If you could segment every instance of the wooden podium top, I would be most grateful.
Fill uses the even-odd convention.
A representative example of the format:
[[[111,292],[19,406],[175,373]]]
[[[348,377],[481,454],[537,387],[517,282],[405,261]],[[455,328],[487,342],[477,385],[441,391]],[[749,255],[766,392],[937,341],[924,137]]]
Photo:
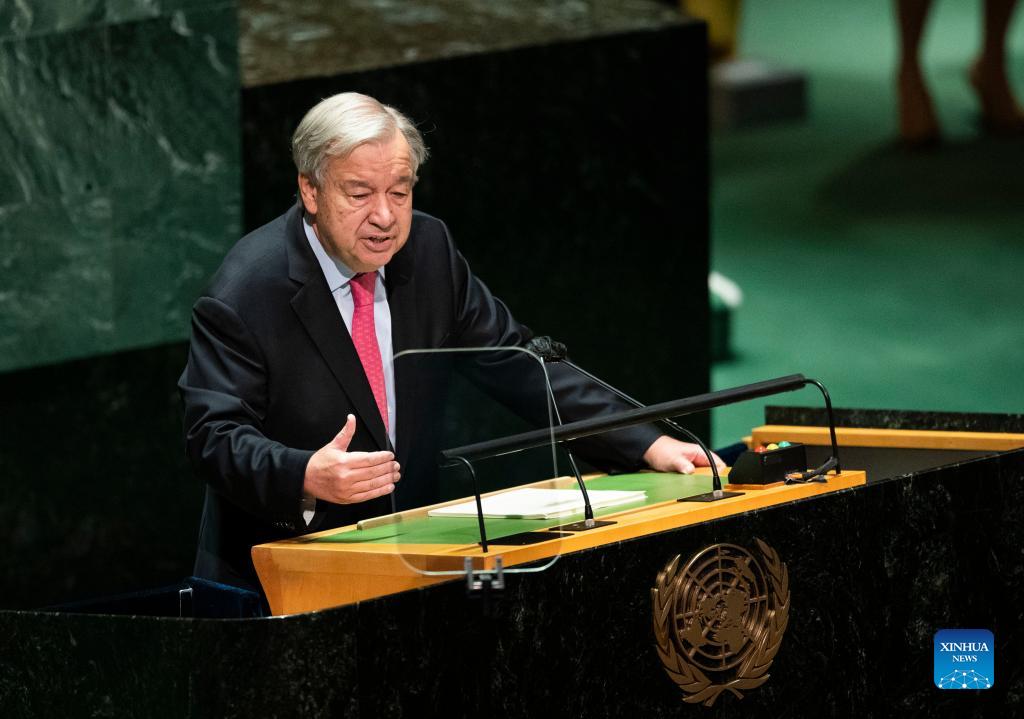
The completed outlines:
[[[710,491],[710,470],[703,468],[693,475],[653,473],[586,477],[588,489],[643,489],[648,494],[645,501],[594,512],[599,519],[612,520],[616,523],[580,532],[552,534],[552,539],[520,546],[492,544],[487,554],[480,549],[477,518],[427,517],[430,506],[355,525],[253,547],[252,558],[274,615],[291,614],[339,606],[438,583],[462,579],[467,556],[475,569],[492,569],[499,555],[505,567],[512,567],[672,529],[859,486],[867,482],[864,471],[846,471],[821,483],[768,485],[762,488],[740,487],[741,495],[710,503],[680,502],[676,499]],[[548,520],[488,519],[486,525],[489,540],[532,530],[541,531],[583,519],[580,514]],[[577,487],[573,477],[561,477],[527,485],[533,487],[571,489]]]
[[[837,444],[840,448],[847,446],[906,449],[935,449],[988,451],[997,452],[1008,451],[1024,447],[1024,434],[984,432],[934,430],[901,430],[891,429],[836,427]],[[825,446],[830,444],[829,428],[816,426],[764,425],[753,429],[748,445],[754,446],[783,440],[811,445]]]

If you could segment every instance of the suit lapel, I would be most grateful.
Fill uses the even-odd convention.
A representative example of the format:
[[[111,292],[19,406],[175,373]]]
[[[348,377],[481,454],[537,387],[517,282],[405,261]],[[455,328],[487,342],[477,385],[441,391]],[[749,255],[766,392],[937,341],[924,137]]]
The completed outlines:
[[[361,425],[367,429],[378,447],[383,450],[387,445],[384,425],[357,353],[318,264],[309,246],[302,227],[301,212],[296,209],[289,218],[289,276],[302,285],[290,301],[293,309],[349,400]]]
[[[421,348],[416,345],[416,330],[418,326],[418,309],[413,292],[412,274],[414,237],[410,236],[408,243],[388,264],[385,271],[385,283],[391,317],[393,353],[396,357],[406,350]],[[416,436],[420,413],[423,409],[416,406],[415,397],[416,391],[415,374],[416,356],[399,357],[394,363],[396,412],[396,448],[400,464],[408,455],[411,439]]]

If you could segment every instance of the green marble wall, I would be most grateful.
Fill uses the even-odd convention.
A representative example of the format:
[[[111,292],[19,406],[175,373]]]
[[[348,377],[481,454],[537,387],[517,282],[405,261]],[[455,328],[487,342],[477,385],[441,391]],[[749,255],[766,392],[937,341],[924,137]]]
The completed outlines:
[[[680,16],[678,0],[415,0],[239,0],[240,52],[243,87],[252,87],[430,61],[646,29],[657,29],[678,22]]]
[[[240,157],[236,2],[230,1],[172,0],[43,0],[0,4],[0,372],[186,338],[191,303],[240,231]]]

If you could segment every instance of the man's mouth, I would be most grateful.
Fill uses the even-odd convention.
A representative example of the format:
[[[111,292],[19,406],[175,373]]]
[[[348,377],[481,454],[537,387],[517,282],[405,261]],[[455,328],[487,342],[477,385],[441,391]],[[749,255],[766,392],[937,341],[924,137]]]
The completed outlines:
[[[392,239],[392,236],[388,235],[372,235],[370,236],[366,236],[362,239],[373,248],[382,248],[388,244]]]

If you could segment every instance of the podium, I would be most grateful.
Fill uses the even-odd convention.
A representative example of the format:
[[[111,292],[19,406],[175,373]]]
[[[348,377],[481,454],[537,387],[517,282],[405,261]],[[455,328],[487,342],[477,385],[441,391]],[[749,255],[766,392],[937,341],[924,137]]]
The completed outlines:
[[[1024,596],[1024,418],[1011,416],[851,411],[838,413],[844,469],[851,466],[849,486],[816,492],[814,485],[791,488],[812,493],[725,512],[728,501],[700,509],[722,515],[684,518],[686,506],[654,503],[611,529],[622,534],[602,540],[598,529],[561,542],[561,558],[542,573],[506,575],[503,589],[469,592],[465,581],[453,578],[394,593],[368,579],[365,588],[384,594],[302,613],[268,618],[227,620],[0,611],[0,701],[6,716],[154,714],[172,716],[395,716],[412,714],[466,716],[695,716],[732,717],[823,716],[1014,716],[1024,689],[1024,639],[1020,614]],[[652,593],[676,555],[680,566],[713,546],[735,545],[762,559],[759,540],[770,547],[788,575],[788,620],[765,680],[759,687],[719,693],[713,704],[691,703],[660,657]],[[994,636],[995,674],[989,690],[941,690],[933,682],[933,641],[936,631],[952,628],[985,628]],[[806,445],[826,435],[818,412],[773,408],[751,439],[798,434]],[[280,610],[304,593],[291,589],[294,556],[349,553],[312,542],[263,547],[276,560]],[[771,489],[736,499],[762,502]],[[461,553],[472,556],[472,541],[466,541]]]
[[[747,487],[740,495],[714,503],[678,502],[678,498],[705,492],[710,485],[711,471],[703,467],[692,476],[654,473],[587,477],[589,490],[644,490],[645,501],[597,512],[597,518],[615,523],[585,531],[561,532],[557,528],[582,520],[582,514],[554,519],[504,519],[493,522],[487,532],[497,530],[499,539],[484,553],[478,541],[453,542],[452,538],[473,537],[476,522],[428,516],[432,506],[382,518],[365,528],[354,525],[253,547],[253,558],[272,612],[276,615],[302,613],[363,601],[442,583],[472,580],[473,572],[496,573],[498,556],[503,568],[563,559],[566,554],[602,548],[656,534],[865,485],[864,471],[849,471],[830,477],[826,483],[790,484],[777,483],[760,488]],[[500,537],[524,532],[552,535],[548,540],[519,546],[500,543]],[[577,487],[575,477],[561,477],[528,485],[536,488],[573,490]]]

